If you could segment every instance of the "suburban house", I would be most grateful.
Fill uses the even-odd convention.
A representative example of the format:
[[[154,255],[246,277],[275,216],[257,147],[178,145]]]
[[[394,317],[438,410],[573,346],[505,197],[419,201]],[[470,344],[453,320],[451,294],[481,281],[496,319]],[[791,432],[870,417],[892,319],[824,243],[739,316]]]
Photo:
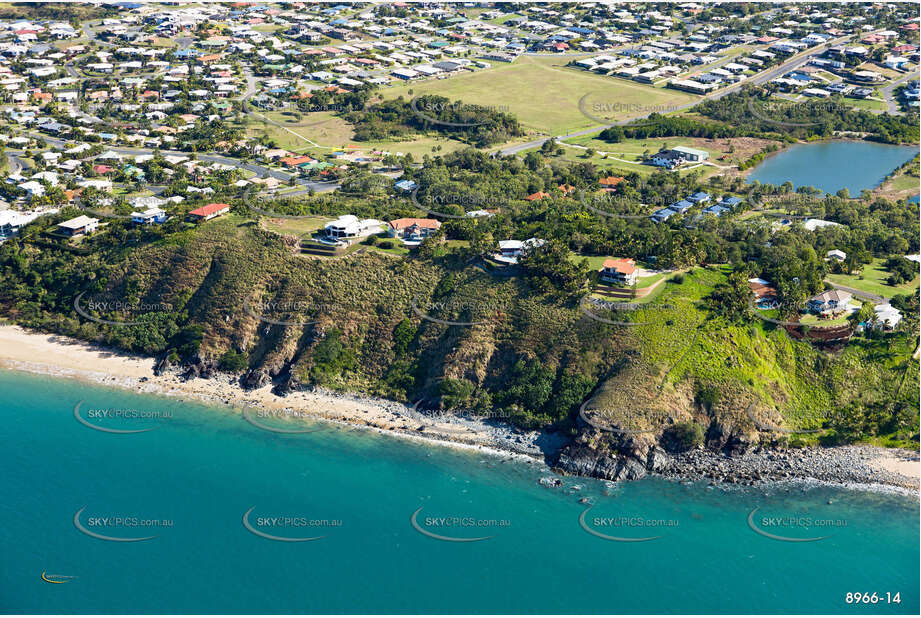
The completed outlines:
[[[58,232],[65,235],[72,237],[84,234],[89,234],[97,229],[99,220],[85,215],[82,215],[75,218],[62,222],[58,224]]]
[[[839,261],[845,260],[847,256],[845,252],[835,249],[834,249],[827,252],[826,257],[827,260],[835,259]]]
[[[686,147],[679,146],[669,149],[663,150],[652,157],[651,161],[653,165],[671,168],[679,166],[687,162],[701,162],[709,159],[709,154],[707,151]]]
[[[708,202],[711,199],[709,194],[704,192],[697,192],[692,195],[687,197],[686,200],[696,204],[700,204]]]
[[[57,213],[58,209],[51,209],[44,211],[33,211],[21,212],[7,209],[5,210],[0,210],[0,240],[17,234],[23,226],[33,221],[40,216],[47,213]]]
[[[137,225],[146,224],[160,224],[166,222],[166,212],[162,209],[158,207],[150,207],[143,211],[136,211],[131,213],[132,224],[133,223]]]
[[[441,227],[441,223],[437,220],[433,219],[417,218],[402,218],[388,222],[388,234],[393,237],[399,238],[403,240],[404,244],[412,245],[416,245],[436,231]]]
[[[355,238],[361,238],[380,233],[384,231],[382,226],[384,222],[374,219],[369,219],[359,220],[355,215],[342,215],[336,220],[327,223],[324,227],[324,237],[329,241],[337,243]]]
[[[541,239],[532,238],[523,241],[515,240],[507,240],[499,241],[500,254],[494,257],[497,261],[509,264],[517,264],[519,257],[531,249],[544,245],[546,241]]]
[[[612,189],[625,180],[623,177],[608,176],[600,179],[599,182],[600,187],[607,189]]]
[[[222,215],[228,212],[230,208],[229,204],[221,203],[212,203],[189,212],[189,216],[196,221],[206,221]]]
[[[634,260],[629,258],[622,258],[618,259],[606,259],[600,271],[600,280],[616,284],[630,286],[635,284],[637,279],[637,270]]]
[[[841,290],[834,289],[823,292],[807,300],[807,307],[814,312],[824,314],[835,314],[845,311],[848,307],[848,303],[852,299],[852,295],[848,292]]]
[[[668,220],[669,218],[678,213],[670,208],[663,208],[654,212],[649,218],[654,222],[663,222]]]

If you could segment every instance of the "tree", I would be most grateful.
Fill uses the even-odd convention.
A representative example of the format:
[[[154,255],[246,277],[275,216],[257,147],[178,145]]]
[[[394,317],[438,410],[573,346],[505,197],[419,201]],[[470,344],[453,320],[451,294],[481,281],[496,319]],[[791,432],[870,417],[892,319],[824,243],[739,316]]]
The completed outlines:
[[[730,274],[726,283],[721,283],[715,287],[709,298],[709,305],[711,309],[731,322],[741,321],[749,317],[752,293],[748,281],[747,274],[742,270],[736,270]]]
[[[870,302],[864,301],[862,304],[860,309],[848,316],[848,322],[854,327],[861,323],[868,324],[874,319],[875,315],[874,305]]]

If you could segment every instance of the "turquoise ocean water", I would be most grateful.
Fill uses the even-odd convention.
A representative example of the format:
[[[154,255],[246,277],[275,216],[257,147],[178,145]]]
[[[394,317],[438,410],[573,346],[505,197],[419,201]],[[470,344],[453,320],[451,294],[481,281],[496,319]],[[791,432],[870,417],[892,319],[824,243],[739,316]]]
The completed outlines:
[[[729,612],[918,613],[918,502],[910,497],[819,486],[781,486],[725,490],[653,479],[616,486],[569,477],[562,488],[545,488],[537,482],[549,472],[541,465],[421,444],[364,431],[317,424],[312,434],[279,434],[258,429],[233,411],[13,372],[0,372],[0,430],[3,499],[0,503],[0,611],[9,612],[78,613],[149,612],[231,613],[235,612],[630,613]],[[93,430],[74,419],[74,405],[81,401],[80,417],[107,428],[156,428],[146,433],[116,434]],[[621,538],[658,538],[640,542],[613,541],[591,534],[580,525],[581,497],[595,501],[584,522],[589,530]],[[847,592],[880,592],[883,601],[870,607],[845,603]],[[153,419],[98,418],[98,410],[141,411]],[[243,514],[252,509],[248,522],[258,532],[288,538],[324,538],[302,542],[275,541],[255,534],[243,526]],[[755,532],[747,523],[750,512],[756,529],[787,538],[828,537],[814,542],[781,541]],[[73,520],[79,510],[78,524],[89,532],[115,538],[156,537],[136,542],[105,541],[81,532]],[[453,538],[490,538],[472,542],[445,541],[423,533]],[[886,604],[885,593],[900,593],[901,604]]]

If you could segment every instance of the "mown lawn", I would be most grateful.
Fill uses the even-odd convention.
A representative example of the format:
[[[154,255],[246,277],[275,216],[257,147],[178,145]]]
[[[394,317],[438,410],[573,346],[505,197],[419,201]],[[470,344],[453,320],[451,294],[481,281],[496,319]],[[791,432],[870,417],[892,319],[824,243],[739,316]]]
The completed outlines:
[[[863,268],[859,274],[850,275],[836,274],[829,274],[825,279],[836,284],[854,288],[868,293],[875,294],[888,298],[900,294],[906,294],[919,287],[919,279],[917,275],[912,281],[896,286],[890,286],[885,282],[891,273],[884,268],[885,259],[877,258]]]

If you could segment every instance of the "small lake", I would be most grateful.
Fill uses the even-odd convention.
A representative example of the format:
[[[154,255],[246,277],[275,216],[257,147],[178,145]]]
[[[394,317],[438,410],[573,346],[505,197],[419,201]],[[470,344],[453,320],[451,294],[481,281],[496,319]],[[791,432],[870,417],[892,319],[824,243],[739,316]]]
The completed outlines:
[[[918,146],[901,146],[861,141],[833,141],[795,145],[767,158],[750,173],[748,180],[779,186],[788,181],[792,182],[794,187],[811,186],[832,194],[846,187],[854,198],[863,190],[876,188],[888,174],[918,153]]]

